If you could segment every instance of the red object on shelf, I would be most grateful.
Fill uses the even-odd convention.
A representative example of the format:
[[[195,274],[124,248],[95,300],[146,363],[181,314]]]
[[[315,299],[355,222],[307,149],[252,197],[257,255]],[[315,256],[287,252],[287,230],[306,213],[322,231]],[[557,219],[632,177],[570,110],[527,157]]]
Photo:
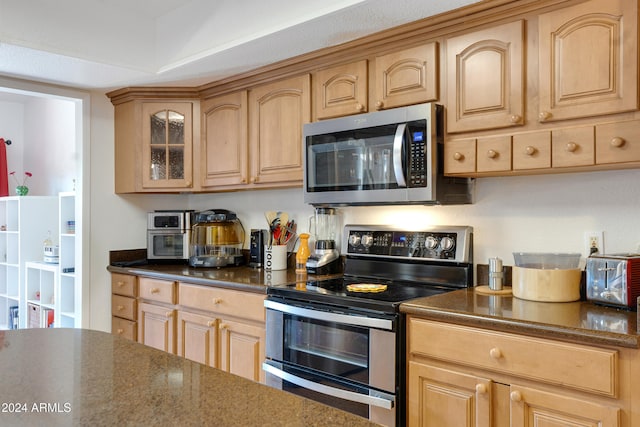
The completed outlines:
[[[8,183],[8,172],[7,163],[6,146],[4,138],[0,138],[0,196],[9,196]]]

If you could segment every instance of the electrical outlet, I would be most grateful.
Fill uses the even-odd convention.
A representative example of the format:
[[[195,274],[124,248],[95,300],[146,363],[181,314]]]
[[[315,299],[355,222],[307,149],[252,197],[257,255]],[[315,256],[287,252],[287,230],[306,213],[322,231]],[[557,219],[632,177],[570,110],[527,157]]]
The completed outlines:
[[[585,232],[584,236],[585,240],[585,248],[586,256],[596,253],[600,254],[604,254],[604,240],[603,238],[604,232],[601,231],[597,232],[591,231],[593,232]]]

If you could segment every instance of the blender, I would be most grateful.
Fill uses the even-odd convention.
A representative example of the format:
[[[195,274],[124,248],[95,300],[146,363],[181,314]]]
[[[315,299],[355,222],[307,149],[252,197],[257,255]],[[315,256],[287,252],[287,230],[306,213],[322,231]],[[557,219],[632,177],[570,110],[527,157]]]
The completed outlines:
[[[314,234],[315,238],[314,248],[306,263],[307,272],[313,274],[330,274],[340,272],[340,254],[337,245],[337,240],[339,221],[339,217],[335,208],[318,207],[315,211],[315,215],[311,217],[309,230]]]

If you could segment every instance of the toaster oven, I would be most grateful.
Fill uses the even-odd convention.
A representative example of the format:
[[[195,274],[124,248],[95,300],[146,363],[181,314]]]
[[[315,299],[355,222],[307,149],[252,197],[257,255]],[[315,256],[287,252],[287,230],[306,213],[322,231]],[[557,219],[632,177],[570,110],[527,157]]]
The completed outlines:
[[[586,298],[595,303],[633,309],[637,308],[637,300],[640,295],[640,254],[614,254],[610,255],[593,255],[587,259],[586,270]]]

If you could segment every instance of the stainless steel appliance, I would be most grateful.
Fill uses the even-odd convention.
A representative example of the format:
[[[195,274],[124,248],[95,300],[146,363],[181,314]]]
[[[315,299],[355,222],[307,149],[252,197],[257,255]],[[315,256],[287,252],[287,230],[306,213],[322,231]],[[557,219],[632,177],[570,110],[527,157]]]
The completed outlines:
[[[189,253],[189,244],[191,233],[191,216],[194,211],[186,210],[158,210],[153,212],[148,212],[147,235],[147,258],[151,260],[170,260],[174,261],[181,260],[188,261]]]
[[[463,226],[431,227],[408,231],[387,226],[363,225],[346,225],[344,232],[344,245],[347,249],[344,278],[312,281],[301,284],[268,288],[266,303],[266,359],[263,365],[268,385],[316,400],[368,418],[373,421],[390,426],[405,425],[405,365],[406,361],[404,316],[399,310],[400,302],[473,286],[472,228]]]
[[[242,250],[245,236],[244,228],[234,212],[222,209],[211,209],[193,214],[193,223],[189,253],[189,265],[193,267],[220,267],[241,265],[244,261]]]
[[[315,216],[313,217],[312,226],[308,227],[313,231],[315,243],[313,251],[307,260],[306,267],[308,272],[314,274],[331,274],[340,271],[340,253],[338,247],[339,242],[336,241],[338,233],[338,216],[335,208],[320,207],[315,209]]]
[[[443,139],[443,107],[436,104],[417,105],[305,124],[303,128],[304,172],[304,201],[309,204],[327,206],[393,204],[458,204],[473,203],[474,179],[447,177],[443,175],[444,150]]]
[[[610,255],[592,255],[587,259],[586,268],[586,296],[588,300],[601,304],[636,309],[638,298],[640,294],[640,254],[612,254]]]

